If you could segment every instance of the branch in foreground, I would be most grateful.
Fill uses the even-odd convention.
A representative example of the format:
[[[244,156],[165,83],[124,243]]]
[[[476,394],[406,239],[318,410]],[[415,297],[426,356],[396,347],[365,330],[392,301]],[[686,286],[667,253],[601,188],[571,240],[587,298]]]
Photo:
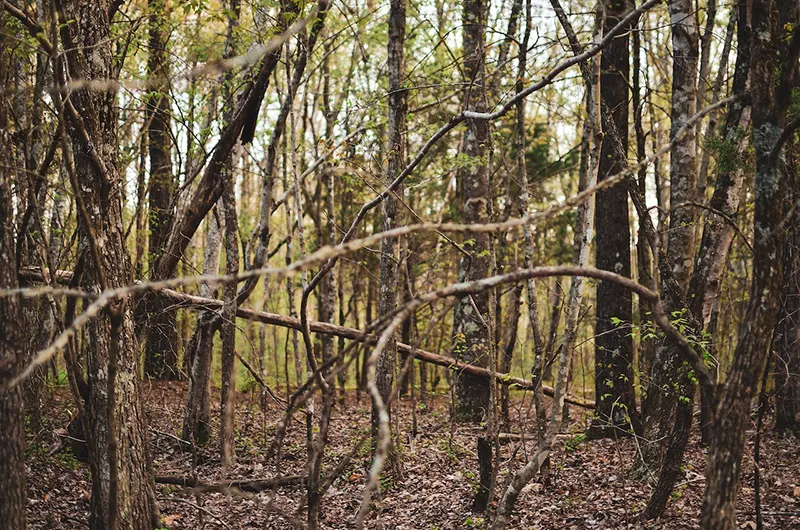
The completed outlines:
[[[413,353],[419,360],[456,371],[460,370],[484,378],[494,377],[502,384],[522,390],[533,390],[535,385],[532,381],[457,361],[453,358],[414,348],[410,345],[398,341],[397,346],[399,351],[409,354]],[[224,304],[220,300],[185,294],[171,289],[162,289],[157,294],[176,304],[178,309],[220,311]],[[299,319],[272,313],[238,307],[236,313],[237,318],[298,330],[303,329]],[[314,333],[327,334],[355,341],[373,343],[377,341],[377,337],[353,328],[317,321],[309,321],[310,331]],[[28,282],[43,281],[43,276],[39,271],[31,268],[20,269],[20,278]],[[567,396],[566,401],[573,405],[589,409],[594,408],[594,402],[576,397]],[[59,282],[68,282],[72,276],[71,271],[58,270],[55,276]],[[551,386],[542,385],[543,393],[552,397],[554,390]]]

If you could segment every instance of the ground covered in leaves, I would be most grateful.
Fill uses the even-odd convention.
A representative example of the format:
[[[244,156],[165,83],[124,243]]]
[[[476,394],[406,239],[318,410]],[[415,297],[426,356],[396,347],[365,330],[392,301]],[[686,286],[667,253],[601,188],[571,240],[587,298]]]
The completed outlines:
[[[705,456],[697,435],[693,436],[681,479],[662,520],[643,524],[636,518],[648,499],[650,487],[628,474],[636,453],[636,442],[630,438],[586,442],[583,436],[587,418],[572,407],[573,418],[563,431],[551,461],[552,481],[547,487],[537,482],[526,487],[517,504],[513,527],[529,529],[635,528],[696,529],[704,485]],[[442,394],[422,404],[403,399],[393,427],[399,431],[399,473],[387,473],[383,478],[380,498],[374,500],[368,520],[369,528],[430,530],[485,528],[492,515],[471,513],[471,504],[478,484],[476,450],[479,427],[453,426],[449,420],[449,397]],[[282,413],[279,402],[268,398],[264,409],[258,394],[240,394],[237,410],[236,466],[223,476],[214,444],[197,452],[188,451],[178,438],[186,389],[185,383],[153,383],[146,384],[146,400],[151,422],[155,474],[160,477],[195,477],[202,482],[264,479],[282,475],[303,475],[306,453],[305,423],[299,414],[292,423],[278,464],[264,459]],[[29,422],[27,461],[28,477],[28,513],[30,528],[84,528],[88,523],[90,488],[88,466],[75,458],[64,430],[74,407],[68,392],[60,387],[50,391],[43,406],[44,418]],[[255,493],[229,488],[218,491],[206,491],[159,483],[156,489],[166,528],[293,528],[292,522],[304,527],[305,493],[303,485],[282,486]],[[321,502],[322,528],[352,528],[371,465],[369,435],[370,406],[366,396],[350,393],[343,404],[336,404],[322,475],[332,480]],[[800,440],[774,437],[768,424],[761,441],[761,495],[765,528],[800,528]],[[753,444],[755,433],[750,431],[738,508],[740,528],[755,528]],[[502,439],[501,470],[493,506],[509,472],[523,464],[535,444],[530,439]],[[521,419],[529,416],[529,402],[516,395],[512,415],[512,431],[519,434]],[[331,478],[337,467],[341,473]]]

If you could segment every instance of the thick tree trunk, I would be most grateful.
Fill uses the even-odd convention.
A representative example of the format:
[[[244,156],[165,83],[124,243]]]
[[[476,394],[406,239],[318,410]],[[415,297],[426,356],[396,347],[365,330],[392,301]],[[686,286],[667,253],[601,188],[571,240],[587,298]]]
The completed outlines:
[[[94,529],[117,528],[150,528],[158,524],[158,512],[150,469],[149,436],[140,390],[139,348],[134,331],[133,313],[130,301],[120,300],[99,313],[87,326],[87,372],[89,376],[89,390],[86,404],[87,436],[92,483],[90,527]],[[68,130],[75,157],[73,168],[68,149],[64,149],[78,205],[78,249],[87,261],[79,286],[90,293],[132,284],[132,267],[125,246],[121,199],[122,180],[117,170],[118,144],[115,96],[113,92],[81,90],[73,93],[67,102]],[[109,19],[109,3],[102,0],[88,1],[69,1],[60,6],[62,39],[72,79],[111,79],[115,78]]]
[[[147,126],[150,172],[148,189],[149,203],[149,228],[150,232],[148,260],[151,279],[163,279],[156,275],[158,263],[164,250],[174,218],[172,206],[176,185],[171,163],[172,135],[170,130],[171,116],[171,100],[169,94],[169,66],[167,54],[168,25],[166,0],[148,0],[149,50],[147,69],[148,78],[154,83],[154,88],[147,94],[145,120]],[[148,304],[148,324],[145,358],[145,372],[148,376],[160,379],[177,379],[181,376],[178,367],[178,341],[176,312],[159,304],[155,297],[150,297],[155,305]]]
[[[688,377],[689,366],[683,362],[676,346],[669,340],[658,345],[651,378],[643,405],[645,443],[643,447],[643,461],[652,474],[660,469],[669,442],[670,432],[675,432],[675,443],[679,443],[680,433],[687,429],[686,423],[691,423],[691,407],[678,406],[679,399],[693,401],[695,388]],[[695,127],[690,127],[682,138],[675,142],[670,159],[670,215],[667,253],[662,268],[668,267],[673,285],[664,284],[662,295],[669,311],[682,311],[694,261],[695,209],[684,203],[694,201],[696,192],[696,164]],[[670,137],[674,138],[676,133],[696,111],[696,86],[698,63],[698,32],[692,4],[689,0],[671,0],[669,6],[672,23],[673,66]],[[674,449],[670,452],[682,456],[683,450]],[[665,388],[680,390],[666,392]]]
[[[787,186],[784,171],[785,158],[779,145],[798,72],[798,33],[787,34],[787,28],[798,25],[798,4],[792,1],[774,0],[752,4],[751,81],[753,136],[756,164],[753,271],[750,298],[731,367],[720,393],[714,423],[714,435],[709,448],[701,526],[711,530],[727,530],[736,528],[736,497],[751,403],[756,394],[765,365],[775,325],[781,286],[781,254],[784,240],[780,225],[783,215],[782,194]]]
[[[25,439],[24,422],[23,384],[8,389],[8,383],[22,370],[24,357],[22,349],[25,341],[19,325],[22,321],[21,302],[18,297],[5,296],[0,299],[0,426],[0,509],[0,521],[9,528],[22,529],[26,528],[26,503],[24,449]],[[0,104],[0,145],[7,146],[0,150],[0,218],[8,222],[0,222],[0,289],[12,289],[18,286],[15,256],[15,243],[12,219],[13,215],[12,184],[11,138],[6,104]],[[7,45],[8,36],[4,11],[0,11],[0,88],[5,92],[9,86],[7,82],[12,48]]]
[[[632,424],[638,424],[634,389],[633,364],[633,341],[628,327],[632,322],[632,294],[620,286],[606,282],[598,282],[596,289],[595,356],[595,391],[597,406],[596,414],[588,433],[592,438],[614,436],[630,431]],[[631,277],[631,241],[627,194],[625,187],[617,186],[597,194],[594,223],[596,228],[596,267]],[[627,33],[610,42],[602,54],[600,88],[603,105],[610,110],[621,141],[622,157],[628,153],[629,43]],[[613,139],[606,137],[603,141],[598,177],[598,183],[625,168],[626,162],[614,148]],[[606,32],[616,26],[629,5],[621,0],[605,0],[606,18],[604,23]]]
[[[459,187],[462,191],[463,217],[466,224],[480,224],[488,222],[488,205],[490,186],[487,157],[489,153],[489,123],[485,120],[467,120],[467,130],[464,135],[463,152],[469,159],[469,163],[458,170]],[[494,314],[490,309],[490,293],[486,291],[477,295],[463,297],[456,303],[453,320],[453,353],[456,359],[486,367],[492,351],[489,326]],[[484,0],[465,0],[463,8],[463,73],[467,87],[464,91],[462,103],[465,109],[481,112],[486,110],[485,62],[486,54],[484,39],[488,7]],[[489,407],[490,388],[488,382],[468,374],[458,374],[455,411],[457,420],[477,423],[484,419]],[[459,268],[459,281],[468,281],[488,277],[491,272],[492,260],[488,233],[466,233],[463,247],[471,256],[462,257]]]
[[[704,223],[700,249],[696,259],[689,290],[692,295],[689,301],[689,308],[695,319],[704,330],[710,331],[712,310],[719,294],[730,248],[735,231],[729,220],[737,218],[745,170],[736,159],[743,155],[748,143],[742,131],[748,128],[750,117],[750,109],[743,100],[731,104],[726,115],[724,140],[736,149],[734,160],[721,160],[718,164],[714,191],[709,205],[716,213],[708,213]],[[732,91],[734,95],[742,95],[746,92],[749,69],[749,35],[750,31],[746,0],[739,0],[735,17],[732,12],[731,17],[737,19],[737,53]],[[702,442],[707,445],[711,441],[714,399],[700,388]],[[703,178],[703,167],[698,178]]]

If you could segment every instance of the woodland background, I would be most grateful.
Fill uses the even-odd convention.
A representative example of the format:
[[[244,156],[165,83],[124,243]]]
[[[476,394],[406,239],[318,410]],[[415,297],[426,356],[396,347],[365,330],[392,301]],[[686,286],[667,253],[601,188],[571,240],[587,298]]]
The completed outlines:
[[[3,0],[0,21],[0,520],[6,528],[358,527],[425,528],[578,527],[757,528],[799,524],[800,342],[800,180],[798,172],[800,5],[793,0],[603,1],[333,1]]]

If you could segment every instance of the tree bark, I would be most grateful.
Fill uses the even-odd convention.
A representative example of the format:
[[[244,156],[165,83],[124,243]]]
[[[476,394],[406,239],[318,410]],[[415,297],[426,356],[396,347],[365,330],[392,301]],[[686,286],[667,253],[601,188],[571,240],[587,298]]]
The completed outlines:
[[[779,300],[783,241],[780,223],[783,216],[782,193],[786,191],[785,160],[780,144],[793,89],[797,82],[797,64],[800,53],[800,35],[786,30],[799,24],[798,7],[795,1],[772,0],[752,4],[751,78],[753,141],[755,152],[755,195],[753,273],[749,302],[730,370],[719,395],[714,424],[714,435],[709,448],[701,526],[713,530],[727,530],[736,528],[736,497],[751,403],[757,392],[775,327]]]
[[[199,312],[195,329],[185,350],[189,365],[188,399],[183,418],[182,439],[202,445],[208,442],[211,433],[210,422],[210,406],[209,401],[211,374],[213,338],[216,331],[213,324],[217,316],[216,311],[207,310]],[[219,268],[221,241],[221,230],[218,209],[213,209],[208,217],[208,229],[206,237],[203,267],[203,275],[214,275],[219,273]],[[204,298],[216,297],[216,289],[201,283],[200,292]]]
[[[0,426],[0,480],[0,521],[9,528],[26,528],[26,501],[24,449],[25,445],[23,385],[8,388],[8,384],[23,367],[24,357],[22,349],[25,341],[19,325],[22,321],[21,300],[13,296],[0,297]],[[15,255],[15,240],[12,220],[13,216],[12,183],[11,134],[7,112],[7,106],[4,102],[0,107],[0,145],[6,146],[0,150],[0,218],[5,221],[0,224],[0,289],[15,289],[18,285]],[[12,58],[12,47],[6,42],[11,40],[7,31],[5,11],[0,11],[0,87],[6,94],[10,86],[8,82],[10,62]]]
[[[516,472],[508,483],[499,503],[492,529],[503,530],[509,525],[514,506],[523,488],[548,465],[551,449],[562,424],[567,382],[569,377],[569,362],[577,329],[583,292],[584,278],[573,276],[568,297],[564,339],[559,350],[557,375],[550,411],[550,419],[545,432],[539,439],[536,450],[523,468]],[[579,189],[595,186],[602,150],[602,132],[600,114],[600,62],[595,58],[589,62],[584,71],[585,81],[587,116],[582,137],[582,152],[580,168]],[[593,202],[591,198],[579,206],[577,224],[574,239],[575,249],[574,260],[577,266],[584,267],[588,263],[593,231]],[[567,19],[561,18],[567,32],[573,33]],[[601,37],[598,17],[595,40]],[[527,1],[526,12],[530,13],[530,0]],[[558,7],[560,18],[566,14]],[[559,6],[556,0],[554,6]]]
[[[236,382],[235,359],[237,292],[237,283],[231,282],[224,286],[224,305],[222,313],[221,336],[222,341],[221,364],[220,434],[220,451],[222,466],[226,469],[233,465],[235,457],[234,439]],[[238,222],[234,186],[234,168],[230,167],[224,172],[228,182],[222,197],[225,223],[226,275],[239,274],[239,251]]]
[[[94,529],[117,528],[151,528],[158,524],[158,512],[150,466],[149,435],[140,392],[139,350],[135,334],[131,303],[121,300],[102,310],[87,326],[87,372],[89,376],[89,390],[86,404],[87,436],[92,484],[90,527]],[[121,199],[122,180],[116,167],[119,148],[114,92],[81,89],[72,93],[65,110],[69,119],[67,128],[75,156],[74,167],[66,145],[62,152],[66,157],[78,206],[78,252],[87,258],[79,287],[91,293],[129,285],[133,282],[132,269],[125,244]],[[102,0],[89,1],[69,1],[57,6],[61,18],[61,35],[71,79],[115,79],[109,17],[109,2]]]
[[[170,72],[167,54],[168,22],[166,0],[148,0],[149,56],[147,66],[147,74],[154,86],[146,96],[145,122],[147,127],[150,172],[148,188],[149,226],[150,231],[148,261],[151,279],[166,279],[157,276],[157,265],[162,255],[174,218],[172,206],[176,187],[176,180],[172,170],[171,154],[172,148],[172,135],[170,128],[172,114],[168,77]],[[179,379],[177,321],[175,311],[159,305],[157,298],[153,297],[149,301],[155,302],[147,308],[149,316],[145,356],[145,372],[148,376],[159,379]]]
[[[750,108],[741,99],[730,106],[726,115],[723,137],[725,142],[734,147],[734,160],[722,159],[718,162],[715,189],[708,206],[714,210],[706,215],[699,252],[696,259],[689,290],[692,296],[689,300],[689,309],[703,330],[710,331],[712,309],[719,296],[728,255],[735,231],[729,220],[735,220],[738,212],[744,178],[744,168],[737,162],[749,144],[742,131],[747,129],[750,119]],[[749,70],[749,40],[750,28],[746,0],[739,0],[736,12],[730,15],[737,20],[737,53],[732,89],[733,95],[745,95]],[[702,443],[709,445],[712,434],[713,398],[700,388]],[[707,163],[704,155],[699,178],[703,179],[703,166]]]
[[[219,139],[214,148],[206,169],[184,211],[180,212],[172,226],[164,251],[157,267],[158,277],[165,278],[172,276],[190,240],[207,214],[222,195],[224,183],[220,175],[239,140],[246,117],[251,117],[262,101],[263,96],[269,85],[269,81],[282,53],[283,47],[279,46],[263,56],[255,69],[250,80],[240,92],[230,120],[220,133]],[[297,14],[297,5],[290,0],[282,3],[281,8],[276,18],[279,29],[284,30]],[[234,0],[236,6],[239,2]]]
[[[775,335],[775,397],[776,409],[775,428],[777,432],[800,434],[800,233],[798,216],[796,212],[787,223],[786,243],[783,252],[783,274],[780,311]],[[788,207],[800,200],[800,180],[797,175],[796,162],[796,144],[792,141],[788,149],[787,174],[789,191],[786,203]]]
[[[638,424],[634,387],[633,366],[633,342],[628,327],[632,322],[632,294],[624,288],[607,282],[598,282],[596,288],[595,357],[595,391],[597,410],[588,433],[591,438],[611,437],[630,431],[633,424]],[[609,109],[619,135],[622,153],[616,150],[610,137],[604,137],[598,175],[598,183],[625,168],[628,147],[629,39],[626,33],[611,41],[602,53],[600,89],[603,106]],[[599,193],[596,198],[595,216],[596,242],[596,267],[631,277],[631,241],[627,194],[625,187],[617,186]],[[629,5],[623,0],[604,0],[606,14],[604,31],[608,31],[619,23]]]
[[[191,366],[187,407],[184,414],[183,439],[204,445],[210,439],[210,398],[213,349],[213,340],[222,323],[219,313],[203,312],[199,317],[187,351],[191,357]],[[229,218],[227,204],[223,204],[222,213],[217,209],[212,210],[212,215],[208,217],[209,227],[205,252],[203,270],[204,274],[219,274],[219,256],[222,237],[220,215],[225,221]],[[225,45],[223,57],[231,57],[236,55],[238,47],[237,26],[238,28],[241,6],[239,0],[230,0],[227,11],[228,21]],[[233,157],[233,146],[225,158],[218,161],[217,176],[225,193],[232,175]],[[232,99],[233,76],[229,72],[224,78],[222,89],[222,99],[225,103]],[[235,110],[229,106],[222,111],[224,130],[228,130],[231,125]]]
[[[775,428],[777,432],[800,434],[800,233],[798,217],[796,213],[793,220],[788,221],[787,241],[783,251],[783,276],[781,296],[781,304],[775,341],[775,401],[776,407]],[[793,166],[790,175],[794,181],[793,192],[790,196],[793,204],[800,199],[796,170]],[[789,165],[794,166],[793,159]]]
[[[387,185],[392,182],[403,168],[405,157],[405,135],[407,103],[407,93],[403,86],[405,71],[404,49],[406,26],[406,0],[392,0],[390,4],[388,48],[389,96],[388,135],[388,163],[385,181]],[[384,318],[395,310],[397,302],[400,254],[400,243],[395,237],[381,240],[380,275],[378,301],[378,318]],[[397,363],[397,345],[393,339],[381,353],[376,365],[376,385],[387,409]],[[398,203],[402,202],[403,190],[401,186],[395,192],[396,196],[390,196],[383,203],[383,230],[390,230],[402,224],[402,217],[398,209]],[[379,416],[378,412],[373,406],[372,415],[373,447],[377,447],[377,439]]]
[[[489,154],[489,122],[485,120],[466,120],[467,128],[463,141],[463,152],[469,160],[458,171],[459,186],[462,191],[463,217],[466,224],[482,224],[488,222],[488,205],[490,186],[487,158]],[[485,62],[486,54],[484,40],[488,6],[484,0],[465,0],[463,7],[463,65],[464,81],[467,85],[462,96],[463,107],[471,111],[482,112],[486,110]],[[456,303],[453,320],[453,353],[456,359],[481,366],[487,366],[491,352],[489,322],[494,316],[489,306],[490,296],[487,291],[478,295],[463,297]],[[457,420],[476,423],[483,420],[488,411],[490,392],[488,381],[465,373],[458,375],[457,381],[455,414]],[[469,253],[469,257],[462,257],[459,266],[459,282],[468,281],[488,277],[491,272],[491,254],[488,233],[466,233],[463,248]]]
[[[695,209],[685,204],[694,201],[696,190],[696,164],[695,127],[691,127],[673,147],[670,160],[670,218],[666,253],[660,259],[666,259],[672,285],[663,282],[662,295],[670,312],[683,311],[692,270],[694,253]],[[650,381],[643,405],[645,443],[642,449],[643,463],[652,471],[660,469],[668,445],[671,431],[676,435],[675,443],[687,428],[686,423],[691,423],[691,407],[679,406],[679,401],[688,400],[692,403],[695,389],[688,376],[690,366],[683,362],[675,344],[667,340],[658,345]],[[671,0],[669,4],[673,54],[670,139],[674,138],[676,133],[696,111],[696,86],[698,63],[698,31],[691,0]],[[682,450],[673,452],[682,454]]]

